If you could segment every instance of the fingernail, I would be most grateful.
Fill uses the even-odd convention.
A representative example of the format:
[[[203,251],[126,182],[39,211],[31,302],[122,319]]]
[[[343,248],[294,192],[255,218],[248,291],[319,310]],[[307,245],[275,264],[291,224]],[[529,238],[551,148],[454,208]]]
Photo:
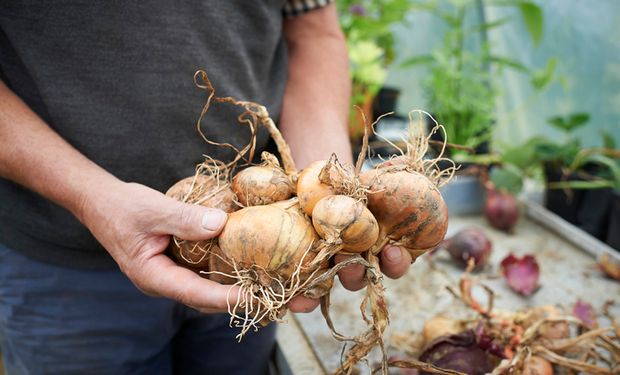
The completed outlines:
[[[216,209],[209,209],[203,217],[202,221],[202,225],[204,229],[211,231],[215,231],[221,228],[227,219],[227,215],[223,211]]]
[[[387,248],[386,251],[386,257],[390,262],[394,263],[398,263],[401,261],[402,257],[402,253],[400,248],[398,247],[393,247],[395,246]]]

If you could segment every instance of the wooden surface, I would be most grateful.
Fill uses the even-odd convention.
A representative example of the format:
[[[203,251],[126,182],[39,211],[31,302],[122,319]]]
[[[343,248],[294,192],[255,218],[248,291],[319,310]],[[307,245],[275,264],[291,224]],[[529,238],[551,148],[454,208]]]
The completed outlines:
[[[491,240],[494,248],[488,267],[476,276],[496,293],[495,308],[516,310],[529,306],[556,304],[569,312],[578,298],[591,304],[599,311],[605,302],[611,300],[616,302],[611,311],[613,315],[620,317],[620,284],[603,276],[596,266],[596,256],[603,247],[592,250],[592,243],[578,236],[584,234],[568,229],[573,237],[570,241],[560,236],[562,231],[550,230],[540,223],[545,219],[533,220],[527,217],[537,208],[523,206],[521,217],[514,233],[510,235],[491,229],[481,216],[450,218],[448,236],[465,227],[474,226],[482,228]],[[432,262],[423,257],[416,262],[405,276],[398,280],[384,280],[390,312],[390,325],[385,336],[390,355],[401,355],[395,337],[416,339],[425,320],[439,313],[457,316],[472,316],[469,311],[447,291],[446,286],[456,286],[462,271],[449,260],[445,252],[439,252]],[[320,374],[324,371],[333,372],[339,365],[343,346],[332,337],[318,309],[310,314],[295,314],[295,320],[287,326],[280,326],[279,340],[294,374]],[[510,290],[499,273],[499,262],[511,252],[517,255],[535,254],[541,268],[540,290],[528,298],[520,297]],[[364,292],[348,292],[337,283],[332,294],[331,314],[337,330],[344,335],[357,335],[366,328],[362,321],[359,308]],[[379,354],[375,351],[370,361],[376,361]],[[290,342],[307,341],[294,347]],[[587,252],[576,243],[589,247]],[[552,227],[554,222],[545,222]],[[484,297],[480,291],[478,298]]]

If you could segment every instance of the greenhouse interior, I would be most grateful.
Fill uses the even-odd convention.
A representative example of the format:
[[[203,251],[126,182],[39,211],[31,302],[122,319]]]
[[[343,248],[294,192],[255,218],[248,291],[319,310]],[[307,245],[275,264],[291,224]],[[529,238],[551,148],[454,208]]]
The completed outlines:
[[[20,1],[0,3],[0,374],[210,374],[313,375],[332,374],[475,375],[620,374],[620,0],[287,0],[264,2],[55,3]]]

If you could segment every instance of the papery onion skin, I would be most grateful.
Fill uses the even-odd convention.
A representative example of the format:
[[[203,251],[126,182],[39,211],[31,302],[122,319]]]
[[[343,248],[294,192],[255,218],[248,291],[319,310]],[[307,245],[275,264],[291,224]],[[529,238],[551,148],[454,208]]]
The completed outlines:
[[[179,201],[191,204],[199,204],[205,207],[217,208],[229,213],[236,211],[238,207],[236,203],[236,196],[229,186],[212,176],[200,174],[187,177],[179,181],[169,188],[166,195]],[[215,246],[217,248],[217,240],[213,239],[201,241],[189,241],[172,238],[168,246],[167,253],[179,264],[197,271],[205,271],[209,269],[209,254]]]
[[[278,205],[270,205],[246,207],[229,215],[227,223],[219,237],[219,245],[226,258],[232,261],[242,269],[255,269],[259,273],[261,285],[270,285],[273,281],[269,277],[288,280],[299,265],[309,263],[315,255],[311,250],[318,238],[309,220],[296,209],[285,209]]]
[[[396,244],[411,250],[414,257],[420,255],[436,246],[444,239],[448,225],[448,209],[438,189],[430,180],[420,173],[403,170],[391,170],[387,167],[364,172],[360,177],[362,183],[369,187],[368,200],[368,207],[379,223],[382,235],[386,236]]]
[[[319,177],[322,169],[327,165],[328,161],[326,160],[320,160],[312,163],[300,172],[297,179],[297,196],[299,200],[299,204],[306,215],[311,216],[315,205],[321,199],[334,193],[333,189],[329,186],[320,182]]]
[[[442,368],[458,371],[473,375],[484,375],[492,371],[495,367],[497,360],[478,346],[475,333],[471,329],[458,334],[440,337],[429,345],[420,356],[420,360]],[[427,375],[431,373],[422,371],[420,375]]]
[[[457,320],[456,320],[441,316],[436,316],[427,320],[424,325],[422,330],[423,346],[426,347],[432,342],[440,337],[457,334],[463,330],[463,325]]]
[[[530,356],[525,362],[523,369],[522,375],[554,375],[552,364],[546,360],[540,357],[536,356]]]
[[[342,241],[342,250],[347,252],[358,253],[362,252],[368,249],[377,242],[379,234],[379,227],[377,222],[372,214],[363,203],[347,196],[341,195],[332,195],[325,197],[318,201],[313,210],[312,215],[313,226],[321,237],[329,242]]]
[[[235,193],[240,203],[244,206],[251,206],[271,204],[277,201],[287,200],[292,196],[293,192],[292,186],[287,176],[281,169],[270,166],[265,166],[259,165],[249,167],[242,170],[236,174],[232,181],[232,189]]]

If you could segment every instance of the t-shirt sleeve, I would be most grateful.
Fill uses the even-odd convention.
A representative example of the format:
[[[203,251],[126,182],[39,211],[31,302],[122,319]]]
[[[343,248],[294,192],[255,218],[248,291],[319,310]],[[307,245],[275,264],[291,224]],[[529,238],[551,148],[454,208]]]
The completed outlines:
[[[335,1],[336,0],[287,0],[283,8],[283,14],[285,18],[290,18],[318,8],[326,6]]]

